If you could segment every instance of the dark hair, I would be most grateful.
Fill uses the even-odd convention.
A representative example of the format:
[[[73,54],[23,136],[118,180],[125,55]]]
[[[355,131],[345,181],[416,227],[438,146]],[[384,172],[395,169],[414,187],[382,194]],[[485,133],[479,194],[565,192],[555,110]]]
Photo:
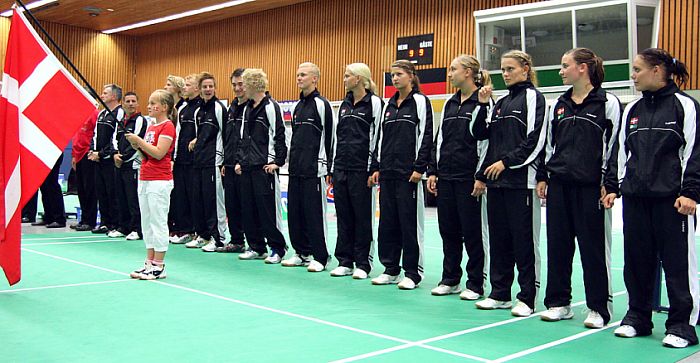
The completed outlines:
[[[674,77],[676,82],[680,86],[686,85],[689,79],[689,73],[685,64],[671,55],[668,51],[660,48],[647,48],[638,54],[645,62],[651,66],[660,66],[666,73],[668,81],[674,81]]]
[[[419,91],[420,89],[420,81],[415,68],[414,64],[407,60],[396,60],[391,66],[391,68],[398,68],[403,70],[407,73],[413,76],[413,84],[412,88]]]
[[[230,77],[230,80],[233,81],[233,78],[236,77],[241,77],[243,73],[245,70],[245,68],[236,68],[232,73]]]
[[[586,64],[588,67],[588,76],[593,87],[600,87],[603,81],[605,76],[603,64],[603,59],[595,54],[593,51],[587,48],[575,48],[564,53],[571,56],[577,64]]]
[[[132,96],[136,97],[137,101],[138,99],[138,98],[137,94],[133,91],[130,91],[124,94],[124,98],[128,96]]]
[[[212,80],[214,83],[215,88],[216,86],[216,80],[213,74],[206,72],[202,72],[199,79],[198,84],[199,90],[200,88],[201,90],[203,81],[208,80]]]

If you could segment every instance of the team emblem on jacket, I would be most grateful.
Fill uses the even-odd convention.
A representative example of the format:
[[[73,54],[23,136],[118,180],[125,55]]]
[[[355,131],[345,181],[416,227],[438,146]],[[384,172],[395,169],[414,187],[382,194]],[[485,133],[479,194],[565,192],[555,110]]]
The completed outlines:
[[[560,107],[562,108],[557,109],[557,113],[558,119],[562,119],[564,115],[565,110],[564,107]]]
[[[385,117],[389,117],[391,114],[390,110],[389,112],[388,110],[385,115]]]
[[[632,117],[630,121],[630,128],[633,129],[638,127],[638,117]]]

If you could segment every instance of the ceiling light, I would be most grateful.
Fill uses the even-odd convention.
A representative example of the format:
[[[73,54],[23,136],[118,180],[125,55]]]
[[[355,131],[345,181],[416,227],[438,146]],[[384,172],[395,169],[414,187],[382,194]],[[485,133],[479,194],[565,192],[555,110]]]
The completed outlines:
[[[255,0],[237,0],[235,1],[228,1],[221,4],[209,6],[202,8],[164,17],[115,28],[101,31],[105,34],[110,34],[147,26],[192,16],[235,6],[254,1]]]
[[[39,0],[41,1],[36,1],[26,5],[26,8],[30,10],[34,9],[58,2],[58,0]],[[11,17],[12,15],[12,9],[0,13],[0,16],[5,17]],[[20,6],[17,7],[18,11],[22,11],[25,9]]]

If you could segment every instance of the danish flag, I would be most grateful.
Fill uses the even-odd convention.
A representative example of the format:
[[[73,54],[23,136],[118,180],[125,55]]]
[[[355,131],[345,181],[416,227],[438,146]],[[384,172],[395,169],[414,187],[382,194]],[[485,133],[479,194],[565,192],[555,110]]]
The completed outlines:
[[[2,78],[2,88],[0,100],[0,191],[0,264],[10,285],[17,283],[21,277],[20,249],[21,237],[21,209],[37,190],[76,131],[95,109],[92,99],[62,65],[39,37],[24,15],[14,9]]]

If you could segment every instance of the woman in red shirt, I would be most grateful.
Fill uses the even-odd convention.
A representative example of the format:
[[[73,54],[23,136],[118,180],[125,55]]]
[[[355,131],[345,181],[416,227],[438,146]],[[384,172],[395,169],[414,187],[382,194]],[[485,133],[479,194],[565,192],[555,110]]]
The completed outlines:
[[[147,257],[143,267],[131,273],[130,277],[145,280],[161,279],[166,277],[164,259],[169,242],[167,219],[170,201],[170,194],[173,187],[173,178],[171,168],[171,156],[175,143],[176,131],[172,120],[176,119],[176,112],[173,95],[164,90],[156,90],[149,98],[148,108],[149,116],[154,120],[148,127],[143,139],[134,134],[126,134],[127,138],[134,148],[142,153],[143,159],[139,178],[138,193],[144,242],[147,250]]]

